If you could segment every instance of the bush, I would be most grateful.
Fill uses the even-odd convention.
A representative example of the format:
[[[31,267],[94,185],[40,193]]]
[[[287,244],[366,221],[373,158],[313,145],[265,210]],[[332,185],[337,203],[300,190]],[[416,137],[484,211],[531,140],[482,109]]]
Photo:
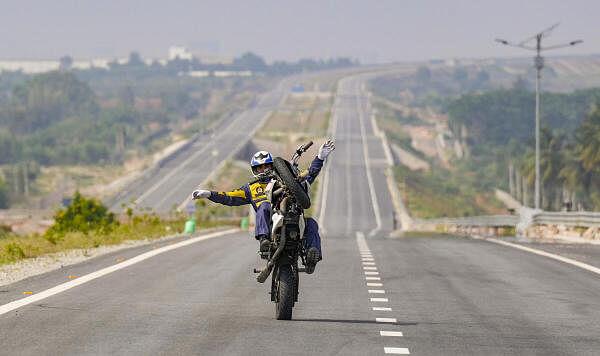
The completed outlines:
[[[0,178],[0,209],[5,209],[9,207],[9,198],[8,189],[6,184],[2,178]]]
[[[12,228],[11,227],[6,225],[1,225],[0,223],[0,238],[8,237],[11,233],[12,232]]]
[[[115,219],[114,214],[108,211],[108,209],[97,200],[83,197],[79,192],[76,192],[71,203],[66,209],[62,209],[57,212],[54,217],[55,221],[54,225],[47,231],[45,236],[48,241],[55,244],[59,238],[68,232],[81,232],[85,234],[94,231],[103,233],[111,231],[118,223]]]
[[[6,254],[8,260],[15,261],[22,259],[26,256],[23,250],[20,246],[19,244],[13,242],[8,244],[5,247],[5,256]]]

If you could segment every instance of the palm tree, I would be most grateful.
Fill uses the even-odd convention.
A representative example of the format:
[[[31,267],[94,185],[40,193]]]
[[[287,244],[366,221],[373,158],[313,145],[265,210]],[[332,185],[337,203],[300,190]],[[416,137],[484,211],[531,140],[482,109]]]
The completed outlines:
[[[600,109],[596,106],[585,119],[577,130],[575,135],[577,143],[575,150],[575,156],[583,168],[584,174],[582,182],[596,210],[600,208]]]

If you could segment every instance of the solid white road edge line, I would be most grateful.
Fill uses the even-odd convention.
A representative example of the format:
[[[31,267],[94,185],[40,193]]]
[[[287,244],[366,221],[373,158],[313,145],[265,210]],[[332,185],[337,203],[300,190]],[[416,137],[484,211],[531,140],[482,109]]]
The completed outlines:
[[[388,347],[387,347],[384,347],[384,352],[387,354],[401,354],[406,355],[410,354],[409,349],[407,348]]]
[[[554,254],[544,251],[528,247],[517,244],[504,241],[493,238],[485,238],[484,240],[498,244],[507,246],[539,255],[554,259],[583,269],[600,275],[600,268],[575,260],[558,255]]]
[[[379,204],[377,198],[371,173],[371,163],[369,155],[368,144],[366,136],[366,130],[364,121],[363,112],[360,103],[360,98],[361,94],[358,88],[356,90],[356,97],[358,98],[356,101],[356,105],[358,112],[360,127],[361,137],[363,148],[363,153],[368,186],[371,198],[371,201],[373,208],[376,221],[376,227],[370,231],[370,236],[373,236],[381,229],[382,225]]]
[[[5,304],[0,306],[0,316],[11,311],[27,305],[44,299],[109,274],[140,262],[155,256],[175,249],[220,236],[231,234],[240,230],[238,229],[230,229],[196,237],[156,249],[136,256],[130,259],[85,275],[78,278],[24,298]]]
[[[319,215],[319,221],[325,221],[325,213],[327,198],[328,187],[329,183],[330,169],[329,170],[330,165],[325,165],[325,169],[323,179],[323,189],[319,192],[320,196]],[[339,106],[339,99],[336,91],[334,102],[332,106],[331,113],[332,122],[328,130],[329,137],[334,137],[337,130],[337,123],[338,119],[337,110],[337,106]],[[323,236],[326,232],[324,225],[321,228]]]
[[[389,336],[402,337],[403,335],[403,333],[402,332],[394,331],[380,331],[380,336]]]

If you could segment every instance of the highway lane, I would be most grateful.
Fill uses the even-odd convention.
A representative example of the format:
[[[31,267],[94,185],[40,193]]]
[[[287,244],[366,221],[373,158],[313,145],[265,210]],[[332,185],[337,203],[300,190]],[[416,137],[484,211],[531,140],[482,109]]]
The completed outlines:
[[[390,301],[388,304],[401,321],[409,325],[401,327],[407,344],[413,354],[433,355],[597,355],[600,348],[600,276],[556,261],[513,249],[467,238],[420,237],[370,242],[374,258],[378,263],[383,286]]]
[[[336,140],[336,150],[327,164],[328,190],[324,193],[325,207],[321,216],[321,222],[329,235],[352,235],[354,231],[362,231],[383,236],[393,230],[393,206],[387,186],[384,171],[386,166],[384,153],[381,141],[375,136],[367,107],[366,93],[363,89],[365,80],[374,74],[365,74],[342,79],[338,84],[338,94],[334,103],[332,133]]]
[[[191,145],[177,153],[174,157],[144,179],[141,179],[128,187],[111,206],[112,211],[121,211],[124,206],[134,206],[137,210],[150,209],[156,212],[163,213],[171,211],[179,206],[189,195],[192,189],[203,181],[225,160],[252,137],[253,133],[260,125],[269,112],[277,108],[285,97],[294,83],[294,77],[288,77],[280,82],[275,89],[262,95],[256,104],[251,108],[221,122],[212,134],[201,134]]]
[[[371,237],[369,233],[377,227],[367,169],[370,163],[371,182],[377,183],[380,168],[375,160],[381,159],[371,127],[360,118],[363,96],[360,89],[365,78],[354,76],[339,82],[334,127],[338,147],[329,161],[327,203],[321,224],[328,232],[323,236],[324,258],[314,275],[301,275],[301,294],[291,322],[274,320],[274,307],[268,300],[268,284],[260,285],[255,282],[251,269],[261,265],[256,253],[257,245],[249,233],[237,233],[200,242],[162,254],[51,297],[0,316],[0,347],[21,354],[229,354],[252,355],[275,354],[377,355],[392,352],[425,355],[529,355],[595,355],[600,348],[600,279],[598,275],[540,256],[479,240],[444,236],[386,238],[391,223],[385,220],[389,199],[385,185],[374,184],[381,220],[381,228]],[[0,304],[23,297],[22,291],[38,292],[66,280],[68,275],[80,276],[110,264],[118,257],[129,258],[153,248],[146,246],[106,256],[3,287]],[[364,160],[364,142],[368,144],[368,160]]]

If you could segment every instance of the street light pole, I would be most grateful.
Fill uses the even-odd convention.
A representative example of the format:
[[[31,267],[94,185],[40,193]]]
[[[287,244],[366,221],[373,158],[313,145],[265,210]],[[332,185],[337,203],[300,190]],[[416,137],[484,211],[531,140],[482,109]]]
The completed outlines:
[[[536,37],[536,50],[537,54],[535,58],[536,77],[535,92],[535,190],[534,197],[535,209],[540,209],[540,169],[540,89],[541,71],[543,68],[544,61],[541,55],[541,41],[542,37],[540,33]]]
[[[541,43],[543,38],[548,36],[559,24],[558,23],[518,43],[514,43],[501,39],[496,39],[496,41],[504,45],[535,51],[536,55],[534,58],[534,65],[536,69],[535,100],[535,190],[534,201],[535,209],[540,209],[541,182],[540,163],[540,93],[541,71],[544,66],[544,60],[541,54],[542,51],[567,47],[573,46],[583,42],[582,40],[576,40],[564,44],[542,47]],[[532,47],[527,43],[533,40],[536,40],[535,47]]]

